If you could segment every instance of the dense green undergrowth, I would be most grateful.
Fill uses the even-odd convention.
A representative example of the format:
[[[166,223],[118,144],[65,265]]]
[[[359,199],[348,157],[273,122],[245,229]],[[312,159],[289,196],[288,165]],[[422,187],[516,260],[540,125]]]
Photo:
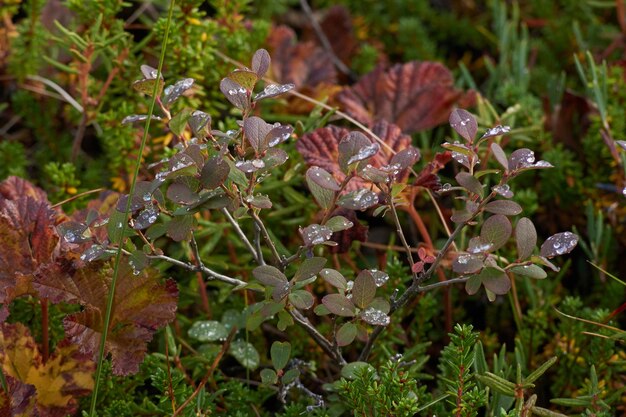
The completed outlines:
[[[626,11],[620,1],[430,2],[192,0],[146,2],[13,0],[0,5],[0,228],[0,308],[1,415],[218,416],[443,416],[611,416],[625,413],[624,292],[624,194],[626,179],[624,38],[626,34]]]

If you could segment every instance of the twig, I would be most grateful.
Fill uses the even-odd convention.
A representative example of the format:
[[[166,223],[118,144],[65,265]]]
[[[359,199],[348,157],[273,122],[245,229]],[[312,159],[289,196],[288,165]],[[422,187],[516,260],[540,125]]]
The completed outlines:
[[[212,315],[211,314],[211,309],[209,303],[208,296],[205,283],[201,271],[196,271],[197,282],[198,281],[200,295],[204,309],[208,316]],[[198,267],[204,267],[204,265],[201,258],[199,249],[195,237],[195,235],[192,231],[190,244],[191,248],[191,257]]]
[[[222,208],[220,211],[222,212],[229,222],[234,228],[235,232],[249,251],[255,259],[258,264],[263,264],[262,258],[260,256],[258,251],[254,248],[249,240],[242,230],[237,221],[231,215],[227,208]]]
[[[417,274],[413,270],[414,262],[411,249],[404,235],[403,231],[392,196],[389,196],[389,207],[390,207],[394,224],[396,227],[396,231],[399,237],[406,252],[410,265],[413,276],[414,281],[417,280]]]
[[[282,259],[277,250],[271,238],[267,229],[262,221],[254,211],[254,207],[250,209],[250,214],[261,233],[263,237],[265,242],[271,250],[272,254],[275,259],[276,265],[282,266]]]
[[[69,198],[55,204],[50,207],[55,208],[63,205],[64,204],[74,200],[83,196],[98,192],[104,191],[107,189],[103,188],[96,188],[98,189],[89,190],[75,195]]]
[[[324,49],[327,53],[335,66],[343,73],[352,79],[354,75],[350,69],[336,55],[326,35],[315,17],[311,8],[306,0],[300,0],[300,3],[303,10],[308,17],[311,24]]]
[[[235,286],[244,286],[248,284],[244,281],[224,275],[212,270],[205,266],[198,266],[175,259],[165,255],[148,255],[147,257],[150,259],[162,260],[177,266],[193,272],[199,271],[208,276],[208,280],[215,280],[219,281]],[[250,289],[257,292],[261,290]]]
[[[307,332],[325,352],[335,360],[338,364],[343,366],[347,363],[339,351],[320,333],[317,330],[297,309],[288,310],[288,311],[292,318],[306,330]]]

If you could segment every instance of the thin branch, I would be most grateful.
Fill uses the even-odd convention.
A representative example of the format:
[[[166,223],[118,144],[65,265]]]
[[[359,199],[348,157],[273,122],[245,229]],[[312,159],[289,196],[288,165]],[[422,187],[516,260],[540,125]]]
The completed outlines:
[[[242,230],[237,221],[233,218],[231,214],[227,208],[222,208],[220,211],[222,212],[234,229],[236,233],[248,250],[252,255],[258,264],[262,265],[263,261],[261,257],[259,252],[254,248],[249,240]]]
[[[389,202],[389,206],[391,210],[393,221],[396,228],[396,231],[399,237],[406,252],[410,265],[414,280],[417,280],[417,273],[413,272],[414,262],[411,249],[404,235],[403,231],[392,196],[389,196],[390,200]]]
[[[307,332],[325,352],[335,360],[338,364],[343,366],[347,363],[337,348],[320,333],[318,331],[298,310],[294,309],[290,310],[287,310],[293,319],[304,328]]]
[[[282,259],[277,250],[271,238],[267,229],[262,221],[255,212],[253,208],[249,212],[255,223],[258,227],[266,243],[270,249],[277,265],[282,266]]]
[[[352,79],[354,75],[350,69],[336,55],[328,38],[315,17],[311,8],[306,0],[300,0],[300,3],[303,10],[308,17],[311,24],[324,49],[331,59],[334,65],[343,73]]]
[[[165,255],[147,255],[149,259],[161,260],[172,264],[192,272],[200,271],[206,275],[208,280],[216,280],[235,286],[244,286],[248,284],[244,281],[221,274],[205,266],[201,265],[197,266],[192,264],[175,259]],[[250,289],[254,291],[259,291],[261,290]]]
[[[464,283],[469,280],[470,276],[462,276],[464,277],[459,277],[439,282],[424,286],[419,286],[418,291],[419,293],[426,292],[437,288],[444,287],[460,283]]]

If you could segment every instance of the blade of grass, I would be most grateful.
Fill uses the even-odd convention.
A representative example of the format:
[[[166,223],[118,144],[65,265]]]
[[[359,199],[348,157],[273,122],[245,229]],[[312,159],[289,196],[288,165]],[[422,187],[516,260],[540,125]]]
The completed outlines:
[[[97,397],[102,371],[102,366],[104,359],[105,345],[108,334],[108,328],[110,323],[114,299],[116,282],[119,274],[119,267],[121,260],[122,250],[125,239],[125,235],[132,198],[128,198],[125,210],[125,219],[122,223],[122,228],[114,263],[114,270],[107,301],[107,305],[97,361],[97,368],[93,393],[91,401],[90,412],[90,417],[96,417],[96,411]],[[155,106],[158,91],[159,83],[157,82],[154,87],[149,109],[137,158],[129,192],[129,196],[133,195],[141,163],[141,159],[146,143],[150,125]],[[158,66],[156,79],[158,80],[161,76],[173,13],[175,0],[171,0],[169,6],[167,23],[161,49],[161,53]]]

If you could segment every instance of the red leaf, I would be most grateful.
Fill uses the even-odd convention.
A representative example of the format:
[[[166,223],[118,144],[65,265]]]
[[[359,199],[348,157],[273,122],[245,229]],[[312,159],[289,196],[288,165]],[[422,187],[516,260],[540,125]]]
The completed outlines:
[[[346,175],[340,170],[338,144],[351,131],[334,125],[330,125],[304,135],[296,144],[296,149],[301,153],[308,165],[321,167],[333,175],[337,182],[342,183]],[[411,137],[402,133],[398,127],[384,121],[380,121],[373,126],[372,130],[388,146],[381,146],[380,151],[367,162],[373,166],[378,168],[389,164],[393,155],[387,147],[397,152],[407,148],[411,145]],[[368,183],[359,178],[352,178],[345,191],[353,191],[367,187]]]
[[[0,303],[4,305],[0,311],[0,321],[4,320],[8,314],[7,306],[15,298],[22,295],[34,293],[31,284],[32,276],[40,266],[52,262],[58,253],[59,238],[55,228],[57,221],[57,213],[51,208],[42,191],[21,179],[12,177],[0,184],[1,193],[0,202],[0,263]],[[24,192],[23,198],[15,193]]]
[[[371,127],[376,120],[384,119],[399,126],[406,133],[412,133],[432,128],[447,121],[453,106],[471,107],[476,99],[473,91],[466,93],[454,88],[454,81],[449,70],[440,63],[414,61],[409,63],[396,65],[386,72],[382,66],[378,66],[375,70],[365,76],[353,86],[345,89],[338,94],[337,99],[345,111],[359,121]]]
[[[112,315],[105,350],[112,355],[113,372],[118,375],[125,375],[136,372],[154,332],[174,319],[178,293],[175,282],[168,279],[163,285],[159,281],[157,271],[149,268],[143,270],[139,275],[135,276],[126,259],[122,260],[117,282]],[[67,338],[81,347],[81,351],[95,358],[97,353],[104,324],[104,312],[113,274],[112,268],[109,263],[93,262],[86,267],[77,270],[69,267],[62,271],[59,265],[54,265],[44,273],[38,274],[33,285],[41,296],[48,298],[54,302],[62,301],[81,304],[84,308],[82,312],[68,316],[63,320]]]
[[[439,190],[441,186],[439,177],[435,174],[440,170],[451,160],[451,152],[445,151],[442,153],[437,153],[432,161],[425,166],[418,174],[413,186],[420,186],[435,191]]]

